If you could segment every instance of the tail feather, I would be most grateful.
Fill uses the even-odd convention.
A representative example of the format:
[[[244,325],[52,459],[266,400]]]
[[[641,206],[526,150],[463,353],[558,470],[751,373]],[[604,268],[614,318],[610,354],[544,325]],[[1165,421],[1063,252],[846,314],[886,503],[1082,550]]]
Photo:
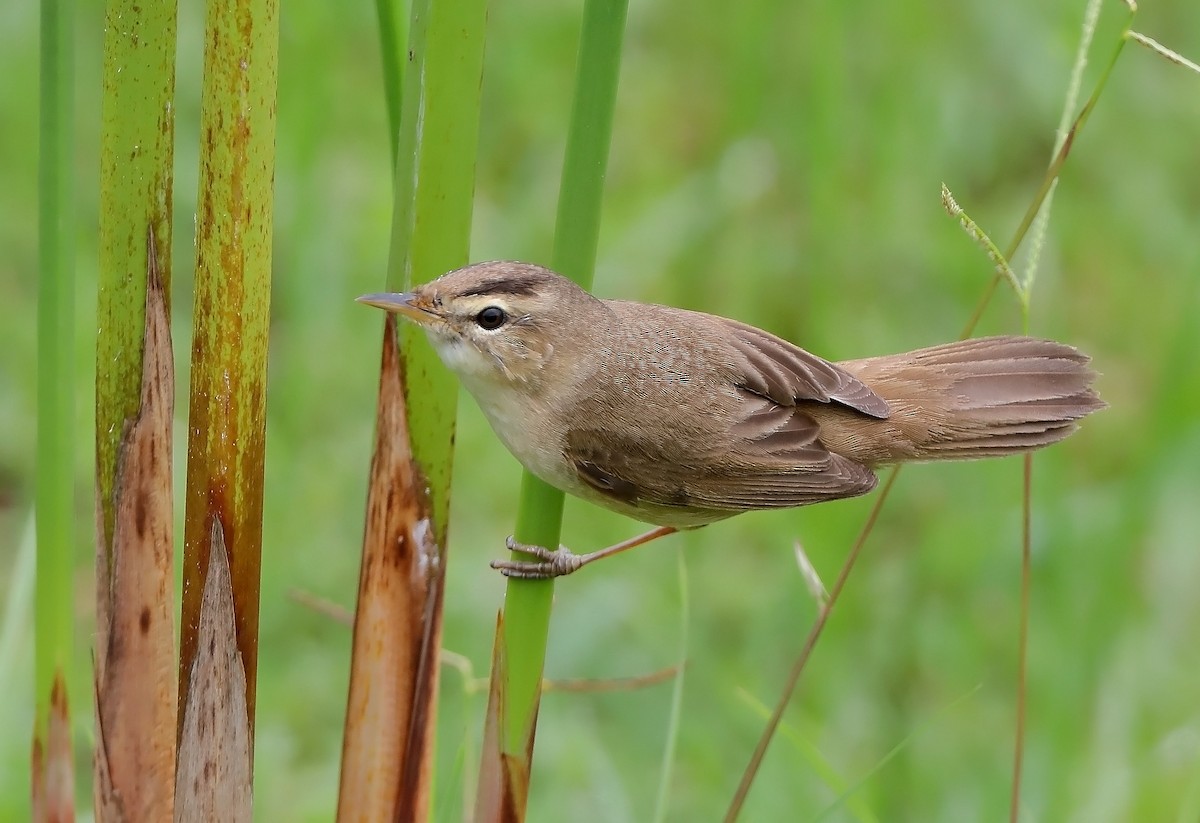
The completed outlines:
[[[840,410],[822,414],[822,438],[831,449],[867,464],[922,460],[963,459],[1003,455],[1033,450],[1060,441],[1076,430],[1078,420],[1105,406],[1091,387],[1095,377],[1087,356],[1067,344],[1027,337],[1002,336],[970,339],[896,355],[839,363],[890,403],[891,413],[882,426],[871,430]]]
[[[927,444],[926,457],[935,459],[941,455],[949,459],[960,459],[1007,454],[1040,448],[1067,437],[1077,429],[1077,423],[1067,423],[1040,427],[1035,430],[1019,431],[1007,428],[1003,434],[988,434],[979,438],[950,441],[932,442]]]
[[[1055,341],[1025,336],[1002,335],[989,337],[971,338],[921,349],[895,356],[909,358],[931,365],[938,364],[962,363],[967,364],[1007,358],[1018,360],[1037,358],[1071,361],[1080,364],[1088,363],[1090,358],[1073,347]]]
[[[1074,420],[1079,418],[1079,401],[1065,402],[1059,398],[1030,401],[1026,403],[1001,405],[992,407],[980,407],[973,410],[972,417],[979,422],[994,425],[1005,425],[1018,426],[1024,423],[1035,424],[1054,423],[1065,419]]]

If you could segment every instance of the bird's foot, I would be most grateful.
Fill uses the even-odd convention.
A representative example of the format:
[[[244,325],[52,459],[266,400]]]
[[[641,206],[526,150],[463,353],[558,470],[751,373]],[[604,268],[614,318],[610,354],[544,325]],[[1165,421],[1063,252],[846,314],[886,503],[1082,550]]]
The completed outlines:
[[[534,556],[537,560],[492,560],[490,566],[508,577],[527,579],[549,579],[570,574],[579,569],[584,563],[584,558],[573,553],[563,545],[553,551],[541,546],[523,544],[516,541],[511,535],[506,541],[508,550]]]

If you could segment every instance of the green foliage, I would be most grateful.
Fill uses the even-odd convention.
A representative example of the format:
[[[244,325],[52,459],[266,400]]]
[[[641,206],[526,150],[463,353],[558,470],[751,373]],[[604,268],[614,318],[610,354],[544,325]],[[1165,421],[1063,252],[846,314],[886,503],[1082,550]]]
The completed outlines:
[[[942,180],[992,237],[1007,239],[1043,178],[1083,9],[1035,2],[934,5],[663,0],[631,8],[599,247],[597,292],[724,313],[766,327],[828,357],[855,357],[955,338],[993,272],[938,202]],[[1200,204],[1195,193],[1196,78],[1130,43],[1065,170],[1040,265],[1030,330],[1076,343],[1094,355],[1109,409],[1036,461],[1026,809],[1041,820],[1175,820],[1197,796],[1197,601],[1200,465],[1200,325]],[[282,22],[275,258],[270,386],[256,784],[259,813],[290,820],[329,820],[335,801],[350,632],[287,599],[293,587],[353,602],[378,363],[378,323],[352,297],[378,289],[387,251],[393,184],[374,13],[369,6],[288,6]],[[955,821],[1004,815],[1010,778],[1019,571],[1020,461],[907,468],[815,655],[788,718],[879,820]],[[789,551],[797,536],[826,581],[836,572],[871,500],[852,500],[800,511],[744,516],[604,562],[558,584],[546,675],[603,678],[654,671],[679,656],[674,540],[687,554],[691,598],[690,657],[668,820],[712,819],[726,805],[763,721],[740,694],[771,704],[815,611]],[[492,4],[489,24],[472,259],[549,259],[580,12],[574,4]],[[647,820],[654,805],[670,686],[630,693],[546,695],[540,712],[531,819]],[[34,130],[1,129],[0,329],[0,547],[15,546],[32,496],[34,405],[34,203]],[[500,554],[516,507],[519,470],[466,397],[460,411],[445,642],[485,671],[504,583],[485,563]],[[801,751],[782,740],[770,751],[744,820],[810,819],[839,799]],[[485,697],[444,678],[438,819],[456,819],[462,750],[476,750]],[[1189,56],[1200,54],[1200,7],[1181,0],[1142,3],[1137,28]],[[13,5],[0,28],[0,65],[9,77],[33,77],[36,17],[31,4]],[[635,533],[638,525],[568,500],[564,543],[583,552]],[[195,131],[199,59],[195,10],[181,9],[179,133]],[[19,733],[0,747],[0,819],[25,818],[27,746]],[[80,77],[98,74],[100,13],[84,6],[77,25]],[[95,179],[95,105],[79,94],[79,180]],[[1124,18],[1122,3],[1106,4],[1084,90],[1092,87]],[[33,83],[0,85],[0,105],[16,123],[37,120]],[[184,242],[176,260],[175,328],[188,328],[190,253]],[[980,331],[1015,330],[1020,311],[1002,292]],[[178,231],[189,237],[195,204],[188,173],[177,190]],[[79,234],[81,295],[95,277],[96,237]],[[27,729],[28,690],[0,709],[3,728]],[[90,303],[80,300],[76,340],[95,328]],[[79,185],[80,214],[95,213],[95,186]],[[0,550],[0,587],[5,589],[15,553]],[[81,454],[76,483],[87,489],[93,466]],[[181,168],[194,169],[195,145],[180,144]],[[79,546],[80,575],[90,574],[87,547]]]

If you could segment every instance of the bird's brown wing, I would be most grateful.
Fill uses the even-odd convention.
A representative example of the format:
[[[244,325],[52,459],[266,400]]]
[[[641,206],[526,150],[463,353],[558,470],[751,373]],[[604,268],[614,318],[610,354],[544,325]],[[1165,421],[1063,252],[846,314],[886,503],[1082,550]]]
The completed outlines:
[[[583,483],[615,501],[634,506],[645,503],[664,507],[709,509],[733,512],[757,509],[787,508],[863,494],[871,490],[878,480],[867,467],[828,451],[817,438],[817,424],[801,410],[773,405],[762,407],[737,426],[739,435],[728,448],[699,451],[686,445],[689,439],[582,429],[571,430],[565,452]]]
[[[784,340],[754,327],[726,319],[729,333],[728,339],[734,348],[746,361],[735,366],[743,381],[742,387],[788,408],[801,401],[833,402],[881,419],[889,417],[889,407],[886,401],[856,377],[843,369]]]
[[[644,420],[640,427],[620,431],[582,426],[571,427],[564,452],[582,481],[606,497],[627,505],[648,504],[735,512],[756,509],[783,509],[865,494],[875,487],[876,477],[869,468],[828,450],[820,438],[821,428],[804,409],[806,398],[786,395],[782,368],[773,372],[751,371],[733,387],[737,397],[726,415],[713,415],[725,422],[711,432],[671,432],[670,421]],[[867,405],[876,394],[861,386],[870,395],[853,395]],[[777,403],[767,392],[788,402]]]

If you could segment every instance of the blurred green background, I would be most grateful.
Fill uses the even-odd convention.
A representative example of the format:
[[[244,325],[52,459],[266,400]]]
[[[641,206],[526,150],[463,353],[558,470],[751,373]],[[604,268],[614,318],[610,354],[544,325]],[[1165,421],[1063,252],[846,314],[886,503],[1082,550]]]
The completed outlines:
[[[597,293],[724,313],[765,327],[832,359],[931,345],[957,336],[990,275],[987,261],[940,208],[941,181],[1003,246],[1032,195],[1048,161],[1084,4],[836,2],[637,0],[631,4],[596,283]],[[1033,302],[1032,332],[1075,342],[1094,356],[1109,409],[1036,462],[1025,821],[1192,821],[1200,819],[1200,329],[1200,80],[1130,44],[1065,170]],[[256,815],[263,820],[330,820],[335,806],[351,632],[288,598],[294,588],[351,605],[356,587],[382,319],[352,299],[383,284],[392,188],[373,6],[369,4],[283,4],[256,781]],[[744,820],[812,820],[837,800],[810,751],[856,793],[824,820],[986,821],[1007,816],[1012,750],[1019,586],[1020,460],[908,468],[818,648],[750,798]],[[815,611],[791,552],[797,539],[830,584],[870,504],[870,499],[740,518],[604,563],[558,585],[547,676],[601,678],[649,673],[678,659],[683,618],[690,632],[683,721],[669,819],[716,820],[730,797]],[[37,5],[11,2],[0,9],[0,550],[5,619],[0,636],[0,820],[26,817],[33,675],[27,563],[34,467],[35,397]],[[578,33],[579,3],[524,0],[491,6],[472,259],[548,259]],[[642,821],[652,813],[672,688],[662,685],[627,694],[547,694],[539,722],[531,820]],[[77,26],[78,374],[78,644],[72,694],[81,781],[90,774],[89,646],[92,629],[92,395],[102,3],[81,2]],[[461,403],[444,642],[485,675],[504,581],[486,566],[512,528],[519,471],[465,394]],[[181,415],[186,413],[202,7],[180,8],[174,309]],[[460,820],[464,783],[475,772],[484,699],[449,668],[443,680],[437,820]],[[1195,58],[1200,54],[1200,6],[1185,0],[1146,0],[1135,27]],[[636,523],[569,502],[564,540],[587,550],[635,533]],[[1114,46],[1125,6],[1107,2],[1084,94]],[[1018,330],[1016,301],[1001,291],[980,331]],[[678,552],[685,553],[692,609],[681,616]]]

